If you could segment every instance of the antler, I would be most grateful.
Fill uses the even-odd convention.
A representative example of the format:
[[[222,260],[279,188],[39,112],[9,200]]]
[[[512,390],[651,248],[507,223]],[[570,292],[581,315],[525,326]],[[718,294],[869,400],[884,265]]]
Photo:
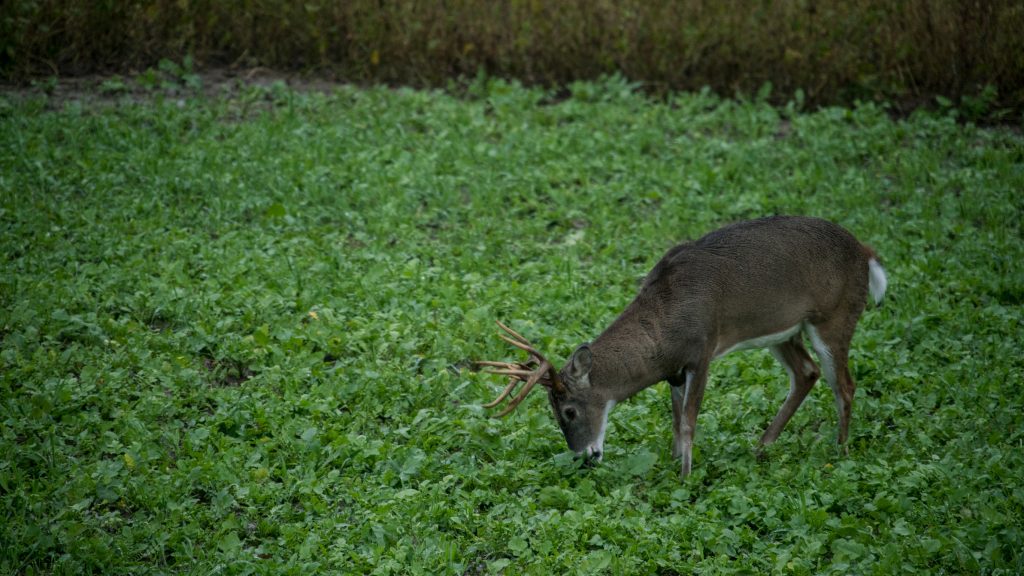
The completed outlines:
[[[510,377],[509,383],[499,396],[492,402],[482,405],[486,408],[493,408],[509,396],[520,382],[525,382],[525,386],[509,403],[507,407],[494,417],[499,418],[508,414],[516,408],[538,382],[559,392],[564,391],[564,387],[554,366],[524,337],[497,320],[496,324],[512,338],[499,333],[500,338],[510,344],[527,352],[529,356],[525,363],[482,361],[474,362],[479,366],[495,368],[486,373],[505,375]]]

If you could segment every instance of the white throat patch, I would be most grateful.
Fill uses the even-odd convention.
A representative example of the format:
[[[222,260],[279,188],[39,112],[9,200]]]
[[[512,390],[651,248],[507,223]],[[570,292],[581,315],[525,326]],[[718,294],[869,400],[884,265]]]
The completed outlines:
[[[616,400],[609,400],[606,404],[598,434],[596,440],[590,445],[585,448],[584,452],[588,457],[596,454],[601,455],[596,458],[600,460],[603,455],[603,447],[609,414],[616,404]]]

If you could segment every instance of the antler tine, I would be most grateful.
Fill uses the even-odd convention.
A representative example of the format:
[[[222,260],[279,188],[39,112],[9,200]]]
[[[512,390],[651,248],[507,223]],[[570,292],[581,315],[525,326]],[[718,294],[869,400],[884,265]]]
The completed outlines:
[[[534,371],[522,369],[504,369],[500,370],[490,370],[485,372],[489,374],[507,375],[517,377],[521,380],[532,375]]]
[[[556,390],[564,390],[564,387],[554,366],[544,355],[534,348],[531,342],[523,336],[496,319],[496,322],[500,328],[512,336],[515,340],[509,338],[499,333],[499,337],[510,344],[526,351],[533,356],[529,359],[541,366],[546,365],[551,374],[551,381]]]
[[[506,408],[493,417],[500,418],[505,416],[510,413],[522,402],[532,389],[539,381],[544,373],[552,367],[546,361],[538,370],[532,373],[521,392],[511,400]]]
[[[538,357],[543,358],[543,356],[527,342],[526,343],[517,341],[513,339],[500,334],[498,334],[499,338],[510,344],[527,352],[534,356]]]
[[[521,382],[521,379],[513,377],[511,378],[509,383],[497,398],[491,402],[482,405],[485,408],[492,408],[496,406],[510,394],[519,382]]]
[[[539,365],[547,362],[550,368],[554,366],[546,359],[546,357],[535,348],[530,341],[520,334],[499,321],[495,320],[500,328],[510,334],[513,338],[507,337],[499,333],[498,336],[504,341],[529,353],[531,356],[529,360]],[[557,374],[554,378],[557,379]]]
[[[483,360],[473,361],[473,364],[479,366],[491,367],[508,368],[513,368],[519,365],[519,363],[507,362],[489,361]]]
[[[505,388],[495,400],[483,405],[484,408],[492,408],[496,406],[506,398],[515,388],[521,382],[528,381],[530,377],[535,376],[535,371],[527,370],[520,364],[484,361],[477,361],[478,365],[492,366],[502,368],[495,370],[486,370],[485,373],[492,374],[506,375],[511,377],[509,382]]]
[[[529,340],[520,334],[498,320],[495,320],[496,324],[503,330],[521,342],[529,345]]]
[[[498,368],[490,370],[483,370],[488,374],[495,374],[511,376],[509,383],[499,396],[491,402],[483,405],[484,408],[493,408],[508,396],[513,391],[517,384],[527,379],[533,371],[527,370],[525,366],[519,363],[489,361],[481,360],[473,362],[477,366],[481,366],[487,368]]]
[[[477,366],[482,366],[486,368],[498,368],[504,370],[526,370],[526,366],[521,363],[484,361],[476,361],[473,363]],[[505,373],[499,370],[483,370],[487,373]]]
[[[557,372],[549,361],[523,336],[498,320],[497,325],[510,336],[499,333],[498,336],[507,343],[525,351],[530,355],[525,363],[482,361],[476,361],[475,365],[491,368],[486,373],[510,376],[510,381],[496,399],[489,403],[482,405],[486,408],[493,408],[510,396],[521,381],[526,383],[501,412],[494,416],[498,418],[503,417],[515,409],[525,398],[537,383],[544,381],[544,385],[552,387],[557,391],[563,391],[564,389]]]
[[[499,369],[484,370],[485,373],[492,374],[507,375],[521,377],[527,377],[533,373],[526,366],[520,363],[484,361],[475,361],[474,364],[478,366],[483,366],[487,368],[497,368]]]

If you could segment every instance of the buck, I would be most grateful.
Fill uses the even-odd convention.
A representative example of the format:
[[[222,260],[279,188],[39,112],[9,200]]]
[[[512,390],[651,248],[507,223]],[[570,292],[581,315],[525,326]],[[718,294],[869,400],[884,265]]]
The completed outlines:
[[[529,353],[526,362],[477,361],[486,372],[508,376],[510,381],[498,397],[484,407],[493,408],[510,396],[508,406],[495,416],[502,417],[515,409],[538,383],[547,388],[550,404],[570,449],[590,461],[601,461],[608,416],[614,406],[656,383],[667,381],[670,385],[673,413],[673,458],[681,458],[681,476],[691,473],[693,437],[712,361],[734,351],[767,347],[789,375],[790,389],[785,401],[759,441],[760,447],[774,442],[822,373],[832,389],[838,414],[838,442],[845,450],[855,385],[847,366],[851,340],[869,294],[880,304],[888,279],[873,250],[838,225],[818,218],[777,216],[727,225],[693,242],[682,243],[669,250],[647,275],[637,296],[598,338],[578,346],[560,371],[524,337],[498,321],[504,341]],[[804,346],[805,335],[820,361],[820,370]],[[518,384],[523,388],[511,397]]]

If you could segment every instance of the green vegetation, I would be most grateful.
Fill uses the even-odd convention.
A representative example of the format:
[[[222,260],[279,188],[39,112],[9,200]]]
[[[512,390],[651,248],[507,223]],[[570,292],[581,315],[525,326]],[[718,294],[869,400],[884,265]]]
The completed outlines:
[[[618,73],[653,91],[711,88],[723,96],[769,90],[781,104],[800,92],[810,104],[881,100],[896,102],[908,107],[932,103],[937,95],[957,103],[987,98],[995,107],[988,113],[1009,109],[1024,112],[1024,7],[1019,0],[777,0],[753,3],[742,0],[622,0],[614,2],[583,0],[484,0],[380,2],[376,0],[248,0],[241,2],[166,0],[11,0],[0,4],[0,78],[13,79],[98,72],[127,73],[153,67],[164,57],[180,61],[190,55],[203,65],[258,66],[332,74],[347,81],[442,87],[454,76],[474,77],[480,69],[491,75],[551,86]]]
[[[463,99],[439,92],[342,88],[328,94],[244,87],[225,96],[51,101],[6,95],[0,104],[0,572],[30,574],[132,573],[397,574],[1020,573],[1024,567],[1024,363],[1020,330],[1024,308],[1024,138],[1015,131],[959,124],[946,112],[893,120],[876,104],[801,112],[797,103],[775,109],[761,101],[723,101],[705,92],[648,101],[619,79],[573,84],[568,99],[498,81],[478,81]],[[504,318],[559,360],[610,322],[636,292],[638,281],[669,246],[735,220],[775,213],[815,214],[841,223],[880,252],[892,282],[884,306],[867,310],[854,341],[851,366],[858,383],[849,457],[837,454],[832,391],[819,384],[762,462],[754,456],[754,443],[787,393],[784,372],[765,351],[732,355],[715,364],[698,430],[694,475],[682,482],[670,454],[670,400],[662,384],[617,407],[611,418],[604,464],[579,470],[539,393],[506,420],[494,420],[478,405],[494,396],[500,382],[466,370],[468,359],[511,357],[492,322]],[[119,95],[124,81],[112,78],[103,90]]]

